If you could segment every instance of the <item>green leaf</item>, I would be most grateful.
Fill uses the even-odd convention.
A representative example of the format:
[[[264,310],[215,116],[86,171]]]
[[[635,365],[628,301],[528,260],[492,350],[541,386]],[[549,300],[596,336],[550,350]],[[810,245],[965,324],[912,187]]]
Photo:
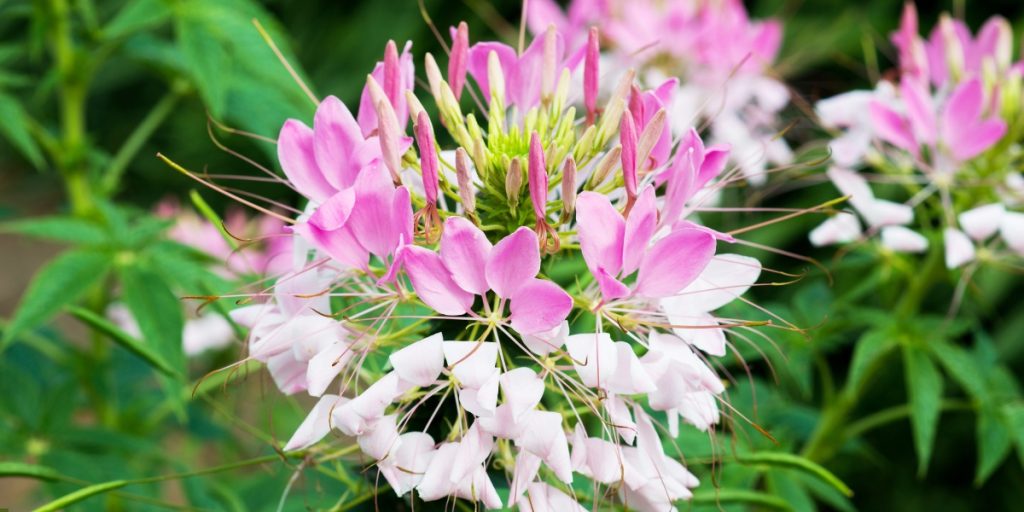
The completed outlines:
[[[854,493],[845,483],[824,467],[806,458],[783,452],[754,452],[756,453],[744,454],[736,457],[737,461],[744,464],[751,464],[781,467],[800,470],[827,483],[849,498]]]
[[[18,334],[46,320],[66,305],[74,302],[80,297],[95,283],[103,279],[109,270],[111,263],[111,254],[89,250],[71,250],[61,254],[44,266],[33,278],[5,332],[0,343],[0,350]]]
[[[11,96],[0,92],[0,121],[0,134],[5,138],[37,169],[41,169],[46,165],[41,151],[29,129],[31,120],[19,101]]]
[[[35,509],[35,512],[46,512],[57,511],[96,495],[104,493],[121,488],[131,483],[124,480],[116,480],[89,486],[70,493],[41,507]]]
[[[125,4],[103,30],[103,35],[108,38],[118,38],[143,29],[154,27],[163,23],[169,19],[171,11],[165,0],[131,0]]]
[[[0,224],[0,232],[7,233],[16,233],[32,237],[86,245],[99,245],[109,240],[107,235],[101,226],[87,220],[66,216],[47,216],[13,221]]]
[[[54,481],[66,479],[60,473],[53,469],[46,466],[17,462],[0,462],[0,477],[25,477],[40,480]]]
[[[866,377],[869,369],[875,362],[895,347],[895,340],[891,333],[885,330],[872,330],[862,335],[856,344],[852,358],[847,384],[848,388],[855,389],[859,387],[862,379]]]
[[[107,319],[83,308],[70,305],[67,309],[70,314],[97,331],[106,335],[126,349],[144,360],[158,370],[170,376],[180,376],[177,370],[166,361],[161,354],[148,345],[126,333]]]
[[[787,502],[779,497],[764,493],[739,489],[728,489],[722,488],[708,491],[699,491],[694,494],[691,501],[694,505],[711,505],[715,506],[736,505],[754,505],[771,509],[789,511],[793,510]]]
[[[978,447],[978,460],[975,478],[975,485],[980,486],[987,480],[1009,454],[1012,448],[1012,440],[1000,410],[993,411],[986,408],[982,410],[978,417],[976,435]]]
[[[1010,403],[1003,406],[1003,414],[1010,431],[1013,436],[1013,441],[1016,446],[1016,450],[1021,464],[1024,465],[1024,404],[1020,403]]]
[[[813,499],[808,491],[794,478],[790,475],[788,471],[775,471],[765,475],[768,488],[776,495],[782,499],[796,512],[815,512],[816,508]]]
[[[934,443],[940,413],[943,384],[941,375],[927,352],[917,346],[905,345],[903,350],[906,382],[908,392],[915,449],[919,461],[918,472],[921,477],[926,473]]]
[[[121,269],[122,298],[135,319],[143,336],[142,344],[169,364],[176,375],[183,375],[185,360],[182,343],[182,334],[184,323],[181,304],[163,280],[157,275],[149,271],[133,266]]]
[[[989,394],[985,380],[986,375],[969,352],[962,348],[942,340],[933,340],[929,347],[935,355],[942,366],[964,389],[971,397],[981,402],[986,402]]]
[[[192,17],[181,17],[176,20],[177,41],[191,76],[205,104],[215,118],[223,118],[227,100],[227,93],[232,77],[232,61],[224,45],[210,33],[211,27]]]

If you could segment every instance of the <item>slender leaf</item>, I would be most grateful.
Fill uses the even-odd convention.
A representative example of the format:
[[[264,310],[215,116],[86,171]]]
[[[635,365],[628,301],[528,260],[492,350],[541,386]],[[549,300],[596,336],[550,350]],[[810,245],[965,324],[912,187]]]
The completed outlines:
[[[827,469],[812,461],[800,456],[782,452],[757,452],[743,455],[737,457],[737,461],[744,464],[751,464],[773,466],[795,469],[802,471],[827,483],[848,497],[853,495],[853,491],[841,480]]]
[[[992,410],[985,408],[978,416],[976,437],[978,448],[978,460],[976,468],[975,485],[979,486],[983,484],[1007,457],[1012,449],[1012,441],[1011,436],[1000,410]]]
[[[108,320],[86,309],[70,305],[67,309],[69,313],[92,328],[106,335],[126,349],[146,361],[156,369],[170,376],[180,376],[177,370],[166,361],[161,354],[148,345],[126,333]]]
[[[879,359],[895,347],[895,341],[892,335],[888,331],[880,330],[873,330],[862,335],[856,344],[853,355],[848,378],[847,386],[854,389],[860,386],[861,381],[866,377],[869,368]]]
[[[39,147],[29,130],[31,120],[17,99],[9,95],[0,93],[0,134],[5,138],[37,169],[42,169],[45,165],[45,160]]]
[[[87,220],[66,216],[47,216],[13,221],[0,224],[0,232],[7,233],[16,233],[36,238],[52,240],[87,245],[97,245],[107,242],[109,238],[101,226]]]
[[[175,370],[175,374],[182,375],[185,361],[182,344],[183,317],[181,304],[158,274],[133,266],[122,268],[120,274],[122,285],[122,298],[136,320],[143,337],[141,341],[148,349],[157,354]]]
[[[88,486],[63,496],[41,507],[35,509],[35,512],[50,512],[64,509],[69,506],[94,496],[124,487],[130,483],[124,480],[116,480]]]
[[[960,347],[942,340],[936,340],[928,346],[937,357],[938,361],[949,375],[958,382],[971,397],[981,402],[988,401],[988,392],[985,380],[986,375],[969,352]]]
[[[80,297],[95,283],[104,278],[111,265],[111,254],[89,250],[71,250],[63,253],[48,263],[36,274],[22,298],[20,304],[3,336],[0,349],[21,332],[46,320],[66,305],[74,302]]]
[[[159,25],[170,19],[171,11],[166,0],[131,0],[122,7],[111,21],[103,28],[103,35],[108,38],[119,38],[137,31]]]
[[[222,119],[226,106],[228,89],[231,82],[232,61],[224,45],[210,32],[216,28],[202,23],[193,17],[182,17],[176,20],[176,30],[178,45],[185,58],[185,62],[202,99],[214,117]],[[193,5],[203,5],[198,2]]]
[[[65,477],[55,470],[49,467],[40,465],[17,462],[0,462],[0,478],[5,477],[25,477],[39,480],[54,481],[66,479]]]
[[[1002,406],[1003,414],[1006,420],[1009,430],[1013,437],[1013,441],[1016,446],[1017,454],[1021,464],[1024,465],[1024,404],[1020,403],[1012,403]]]
[[[940,413],[943,384],[941,375],[926,351],[914,345],[905,345],[903,350],[906,382],[911,410],[911,421],[915,447],[919,460],[918,473],[922,476],[926,473],[934,443]]]

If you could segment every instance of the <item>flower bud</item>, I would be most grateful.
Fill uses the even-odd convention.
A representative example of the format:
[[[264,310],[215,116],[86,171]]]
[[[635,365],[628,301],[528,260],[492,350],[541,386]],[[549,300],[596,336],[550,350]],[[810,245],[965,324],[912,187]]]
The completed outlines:
[[[587,47],[585,57],[583,82],[584,92],[584,104],[587,110],[587,124],[593,124],[596,114],[596,105],[599,88],[599,39],[597,27],[591,27],[588,34]]]
[[[468,27],[465,22],[460,22],[457,29],[453,31],[452,35],[453,39],[448,67],[448,81],[452,89],[456,99],[461,99],[461,93],[465,84],[467,68],[469,42]]]
[[[459,197],[466,212],[472,214],[475,210],[475,196],[470,173],[470,164],[468,155],[463,147],[458,147],[455,153],[455,163]]]
[[[427,53],[424,58],[425,64],[425,71],[428,81],[430,91],[432,96],[436,99],[440,97],[440,87],[439,85],[443,79],[440,71],[435,60],[431,54]]]
[[[397,184],[401,183],[400,175],[401,167],[401,156],[399,152],[399,141],[401,134],[395,112],[390,102],[379,85],[373,77],[368,75],[367,85],[374,103],[378,120],[378,140],[382,154],[382,159],[391,174],[393,181]]]
[[[392,105],[396,104],[401,94],[401,81],[399,59],[396,43],[390,39],[386,45],[383,66],[383,82],[382,87]]]
[[[543,147],[537,132],[532,132],[529,146],[528,167],[528,182],[530,195],[536,218],[540,221],[546,218],[546,207],[548,192],[548,178]]]
[[[944,13],[940,18],[939,27],[942,39],[948,71],[949,77],[953,82],[957,82],[962,77],[965,63],[964,50],[962,43],[957,33],[954,22],[950,16]]]
[[[439,185],[439,163],[434,141],[433,130],[428,115],[422,110],[415,121],[414,128],[416,142],[419,149],[421,170],[425,197],[428,205],[436,205]]]
[[[571,157],[566,159],[563,169],[561,187],[561,191],[563,207],[563,223],[571,218],[574,211],[576,196],[576,186],[577,170],[575,160]]]
[[[515,208],[518,204],[523,180],[521,166],[518,156],[510,160],[507,170],[505,185],[506,198],[510,207]]]
[[[620,159],[622,148],[621,146],[616,146],[603,157],[597,164],[588,184],[588,189],[594,189],[603,183]]]
[[[545,103],[549,103],[554,89],[557,70],[557,37],[556,27],[552,24],[549,24],[544,35],[544,42],[542,58],[541,77],[541,98]]]
[[[409,109],[410,120],[415,123],[421,112],[425,112],[425,109],[412,90],[406,90],[405,93],[407,102]]]
[[[635,125],[631,113],[627,110],[622,117],[620,130],[621,158],[621,162],[625,187],[627,195],[631,199],[636,197],[637,193],[637,138]]]
[[[659,109],[657,113],[653,116],[644,128],[639,138],[637,145],[637,161],[639,166],[646,167],[646,163],[651,153],[661,136],[665,127],[666,113],[664,109]]]
[[[576,160],[583,161],[587,158],[594,149],[595,140],[597,129],[592,123],[583,133],[577,142],[573,151],[573,156]]]
[[[505,78],[498,55],[495,51],[491,51],[488,55],[488,85],[490,90],[491,102],[499,101],[498,105],[502,108],[505,103]]]

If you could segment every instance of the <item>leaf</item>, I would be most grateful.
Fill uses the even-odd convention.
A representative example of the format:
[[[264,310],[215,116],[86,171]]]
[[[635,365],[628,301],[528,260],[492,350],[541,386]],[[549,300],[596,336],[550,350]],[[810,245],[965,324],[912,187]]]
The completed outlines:
[[[691,502],[696,505],[707,505],[722,506],[730,504],[737,505],[754,505],[771,509],[789,511],[793,510],[787,502],[781,498],[766,493],[737,489],[727,489],[722,488],[711,491],[697,491],[692,497]]]
[[[133,266],[121,269],[122,298],[138,324],[143,337],[141,344],[164,360],[174,371],[172,375],[180,376],[184,374],[185,360],[182,343],[182,334],[184,323],[181,304],[162,279],[152,272]]]
[[[1004,423],[999,411],[993,411],[986,408],[982,410],[978,416],[976,437],[978,446],[978,459],[974,484],[979,487],[987,480],[1009,454],[1012,448],[1012,440],[1007,427]]]
[[[55,470],[46,466],[17,462],[0,462],[0,477],[25,477],[40,480],[54,481],[66,479],[65,477]]]
[[[163,23],[170,18],[171,11],[165,0],[131,0],[121,8],[110,22],[103,28],[103,35],[107,38],[119,38],[140,30],[154,27]]]
[[[16,233],[36,238],[60,241],[86,245],[97,245],[110,241],[102,227],[93,222],[86,220],[68,216],[48,216],[17,220],[0,224],[0,232],[7,233]]]
[[[756,452],[735,457],[737,461],[744,464],[756,464],[796,469],[816,477],[839,491],[847,497],[853,496],[853,491],[841,480],[826,468],[806,458],[783,452]]]
[[[170,376],[180,376],[177,370],[173,367],[156,351],[141,341],[126,333],[108,320],[86,309],[70,305],[67,310],[70,314],[97,331],[102,333],[129,351],[146,361],[156,369]]]
[[[782,499],[796,512],[815,512],[816,508],[813,499],[808,491],[795,479],[790,475],[788,471],[776,471],[765,475],[768,487],[773,493]]]
[[[226,107],[228,89],[232,79],[232,62],[224,45],[210,33],[210,27],[190,17],[181,17],[176,20],[176,32],[178,45],[183,55],[190,74],[205,104],[214,118],[222,118]]]
[[[934,443],[939,418],[943,386],[942,377],[928,353],[916,346],[906,344],[903,351],[906,383],[908,392],[915,449],[919,460],[918,471],[920,477],[926,473]]]
[[[86,292],[92,285],[105,277],[111,265],[111,254],[89,250],[71,250],[61,254],[47,264],[34,276],[0,342],[0,351],[21,332],[46,320],[66,305],[74,302]]]
[[[1013,436],[1013,441],[1016,446],[1016,450],[1021,464],[1024,465],[1024,404],[1020,403],[1011,403],[1003,406],[1003,413],[1010,431]]]
[[[118,489],[131,483],[124,480],[115,480],[89,486],[75,491],[36,509],[35,512],[46,512],[57,511],[96,495]]]
[[[19,101],[11,96],[0,92],[0,134],[5,138],[38,170],[45,166],[45,160],[39,147],[29,130],[31,120]]]
[[[856,344],[852,358],[847,384],[850,389],[855,389],[859,387],[862,379],[866,377],[869,369],[877,360],[889,352],[895,345],[895,340],[889,332],[884,330],[872,330],[862,335]]]
[[[934,340],[929,346],[946,372],[958,382],[971,397],[980,402],[987,402],[989,394],[985,380],[985,374],[970,353],[960,347],[942,340]]]

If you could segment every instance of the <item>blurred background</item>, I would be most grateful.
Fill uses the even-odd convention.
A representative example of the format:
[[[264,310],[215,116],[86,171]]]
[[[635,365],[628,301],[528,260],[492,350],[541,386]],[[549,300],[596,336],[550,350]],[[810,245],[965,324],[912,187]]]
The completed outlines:
[[[257,175],[253,167],[224,152],[212,138],[273,169],[273,146],[208,125],[208,116],[237,129],[273,138],[286,117],[311,121],[312,109],[249,20],[258,19],[319,97],[331,94],[354,103],[387,39],[412,42],[417,52],[443,53],[415,0],[282,1],[234,0],[63,0],[31,1],[4,0],[0,8],[0,221],[72,211],[67,178],[82,169],[114,167],[122,177],[102,191],[130,223],[169,196],[188,206],[196,184],[154,157],[158,151],[199,173]],[[112,370],[98,377],[89,360],[64,347],[89,348],[82,324],[64,315],[31,333],[32,340],[7,347],[0,357],[0,461],[41,461],[67,475],[87,482],[178,473],[267,456],[269,462],[214,475],[138,485],[120,495],[83,501],[82,508],[137,510],[169,508],[256,510],[285,510],[374,508],[364,476],[345,466],[310,468],[274,463],[269,441],[286,438],[308,408],[280,396],[259,369],[245,368],[229,386],[206,385],[194,400],[187,384],[175,399],[126,351],[115,346],[103,361]],[[769,487],[797,510],[1013,510],[1021,507],[1024,451],[1002,453],[984,479],[975,478],[983,427],[972,414],[943,414],[931,466],[920,474],[908,423],[895,420],[872,430],[823,463],[855,490],[849,502],[820,490],[787,489],[786,479],[745,481],[754,488]],[[794,126],[785,134],[795,148],[824,136],[808,115],[808,105],[821,98],[870,85],[893,66],[888,36],[898,23],[902,0],[766,0],[746,2],[754,18],[775,17],[784,23],[785,41],[776,69],[798,96],[786,114]],[[759,361],[752,364],[753,384],[760,424],[786,447],[797,447],[815,423],[821,390],[815,367],[825,366],[843,374],[852,355],[852,342],[843,332],[842,317],[826,309],[833,295],[856,284],[859,271],[838,269],[833,286],[820,274],[791,287],[758,289],[757,302],[788,310],[812,331],[809,339],[779,339],[780,350],[767,349],[778,379]],[[53,242],[0,230],[0,318],[9,319],[36,270],[75,241]],[[515,0],[423,0],[424,9],[447,38],[447,27],[468,20],[472,39],[515,37],[521,3]],[[986,304],[988,341],[972,343],[1020,376],[1024,370],[1024,303],[1016,299],[1024,289],[1012,279]],[[958,13],[975,29],[997,13],[1011,21],[1018,45],[1024,28],[1024,3],[1014,0],[918,3],[922,27],[931,28],[942,10]],[[0,508],[27,509],[82,486],[67,479],[0,478]],[[820,220],[804,217],[757,236],[777,247],[828,262],[835,250],[810,248],[805,233]],[[829,199],[834,190],[777,184],[762,200],[769,205],[810,205]],[[900,370],[876,375],[867,404],[898,404],[905,400]],[[238,359],[231,349],[190,362],[192,380]],[[90,393],[116,394],[117,417],[111,424],[90,406]],[[285,188],[251,181],[244,189],[289,204],[298,202]],[[58,96],[67,90],[80,91],[85,118],[75,121]],[[63,23],[70,21],[75,47],[65,63],[56,58]],[[201,194],[214,210],[222,213],[232,201],[204,189]],[[806,264],[781,258],[767,265],[798,273]],[[177,296],[205,293],[180,282],[171,287]],[[774,508],[723,503],[709,507],[729,510]],[[1008,435],[1024,440],[1024,425],[1018,425]],[[740,389],[735,400],[742,405],[752,391]],[[68,122],[78,123],[80,134],[63,132]],[[381,511],[407,505],[382,500]],[[751,441],[741,432],[732,434],[739,443]]]

